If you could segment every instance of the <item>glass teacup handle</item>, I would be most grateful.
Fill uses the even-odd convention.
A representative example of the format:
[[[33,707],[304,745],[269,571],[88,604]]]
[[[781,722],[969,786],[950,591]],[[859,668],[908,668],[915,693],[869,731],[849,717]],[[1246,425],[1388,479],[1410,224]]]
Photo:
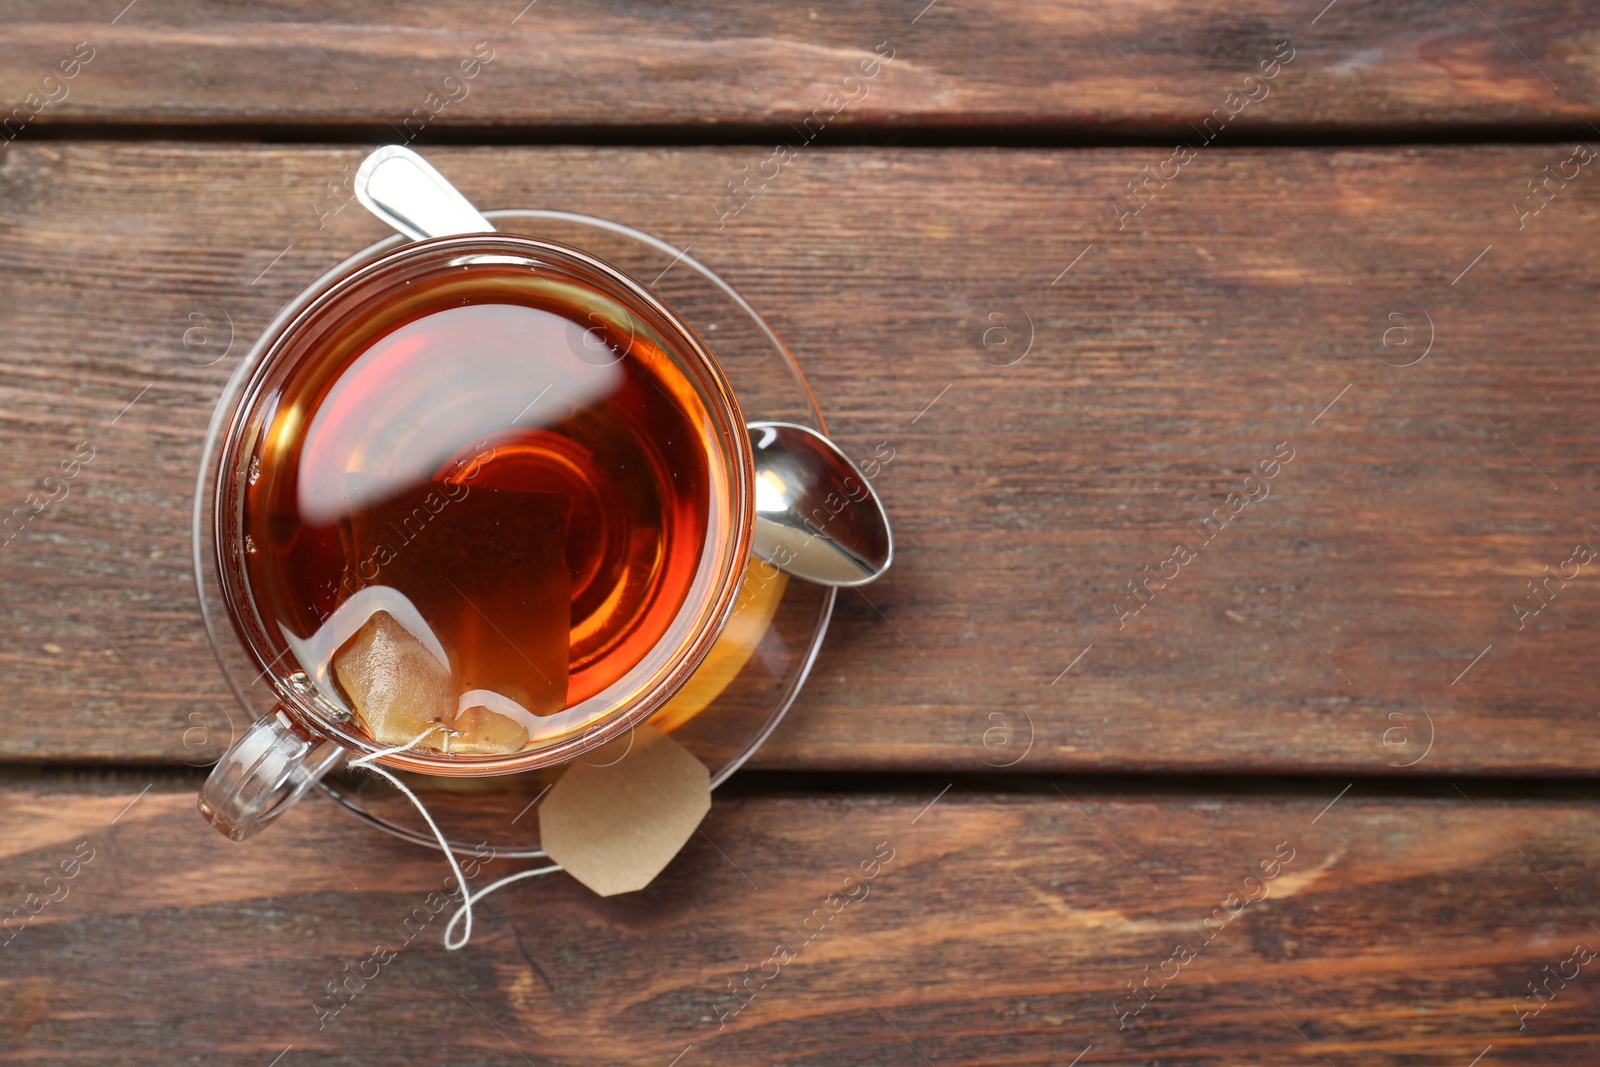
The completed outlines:
[[[280,708],[254,724],[217,762],[199,795],[198,810],[217,829],[235,842],[244,840],[275,819],[345,758],[346,748],[310,734]]]

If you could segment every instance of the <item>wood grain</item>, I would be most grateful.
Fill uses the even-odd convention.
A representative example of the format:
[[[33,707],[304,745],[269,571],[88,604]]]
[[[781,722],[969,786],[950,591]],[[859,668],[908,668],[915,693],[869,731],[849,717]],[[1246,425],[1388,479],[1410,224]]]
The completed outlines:
[[[647,891],[603,901],[560,874],[510,887],[480,905],[474,943],[456,954],[442,950],[444,863],[438,855],[382,837],[317,798],[252,844],[229,844],[195,816],[191,786],[133,778],[94,780],[15,782],[0,793],[5,908],[47,891],[57,895],[2,947],[0,1048],[18,1062],[196,1062],[307,1063],[399,1062],[425,1048],[431,1062],[515,1063],[740,1064],[1067,1064],[1092,1044],[1083,1064],[1347,1063],[1466,1065],[1492,1044],[1491,1062],[1576,1063],[1600,1053],[1593,961],[1534,1014],[1526,986],[1570,958],[1575,945],[1597,946],[1593,796],[1506,800],[1442,788],[1438,797],[1324,792],[1250,796],[1069,792],[1013,795],[923,793],[719,798],[698,836]],[[317,1005],[336,1006],[325,985],[363,971],[370,980],[319,1031]],[[1176,974],[1136,1016],[1126,985],[1146,972]],[[66,883],[44,879],[73,854],[93,857]],[[755,967],[740,1011],[727,989]],[[484,865],[480,882],[518,869],[502,859]],[[1181,941],[1195,958],[1163,967]],[[785,965],[767,964],[780,943],[794,954]],[[382,966],[363,963],[383,948],[396,954]]]
[[[1297,56],[1261,102],[1244,108],[1232,125],[1237,130],[1404,130],[1464,126],[1580,128],[1600,118],[1593,2],[1412,3],[1400,7],[1357,0],[1332,4],[1263,0],[1218,4],[1038,4],[1015,0],[962,4],[901,0],[815,8],[735,2],[575,4],[513,0],[497,5],[286,3],[242,7],[198,0],[125,7],[119,0],[70,1],[45,7],[12,5],[0,43],[0,102],[26,107],[29,93],[59,98],[35,111],[33,128],[124,123],[377,127],[413,120],[412,131],[424,136],[467,127],[537,131],[656,130],[681,139],[717,136],[719,126],[783,136],[828,102],[857,63],[887,41],[896,60],[832,117],[829,127],[893,133],[921,128],[1057,132],[1115,138],[1185,135],[1223,102],[1281,41],[1293,41]],[[83,41],[94,57],[65,90],[41,83]],[[483,41],[493,61],[465,86],[443,82]]]
[[[1591,773],[1600,763],[1591,669],[1600,620],[1600,578],[1587,566],[1519,631],[1515,604],[1537,604],[1527,589],[1595,538],[1600,382],[1591,351],[1600,183],[1587,167],[1521,228],[1513,201],[1570,147],[1202,151],[1121,230],[1110,199],[1162,151],[808,151],[718,229],[722,183],[761,155],[749,149],[438,149],[437,164],[483,206],[548,205],[617,218],[686,245],[745,292],[794,348],[841,443],[861,457],[884,445],[895,456],[876,476],[898,533],[898,562],[883,584],[845,595],[807,691],[756,761],[767,768],[1338,770],[1342,773]],[[226,374],[273,312],[328,265],[383,233],[357,206],[317,219],[354,148],[16,143],[0,166],[0,482],[10,511],[84,440],[97,450],[68,491],[0,550],[0,715],[9,759],[214,759],[228,701],[198,622],[188,571],[189,505],[200,440]],[[1286,441],[1295,458],[1208,546],[1198,525]],[[194,312],[234,322],[236,349],[209,367],[181,340]],[[1180,541],[1199,554],[1133,618],[1126,583],[1160,569]]]

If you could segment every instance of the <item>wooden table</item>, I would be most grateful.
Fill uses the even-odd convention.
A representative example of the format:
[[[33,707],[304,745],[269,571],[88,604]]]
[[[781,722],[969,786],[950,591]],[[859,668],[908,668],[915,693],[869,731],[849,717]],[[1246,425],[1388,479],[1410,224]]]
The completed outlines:
[[[15,1063],[1047,1064],[1591,1064],[1600,1053],[1599,706],[1600,548],[1600,372],[1593,357],[1600,203],[1600,50],[1595,3],[1255,3],[1190,6],[867,0],[846,10],[730,2],[385,6],[67,0],[8,8],[1,40],[0,225],[0,559],[0,891],[23,915],[0,936],[0,1049]],[[374,143],[418,144],[483,207],[541,205],[615,218],[688,246],[747,294],[789,342],[845,447],[894,454],[875,479],[896,524],[899,559],[883,584],[843,596],[810,684],[776,735],[717,798],[704,831],[646,892],[602,901],[560,875],[486,901],[472,946],[450,954],[432,931],[402,946],[338,1016],[318,1016],[328,985],[365,964],[445,878],[438,856],[377,834],[318,798],[257,842],[230,845],[195,818],[197,734],[229,701],[202,633],[189,576],[189,498],[208,415],[245,346],[290,295],[384,229],[350,201],[348,176]],[[851,869],[889,853],[865,898],[827,910]]]

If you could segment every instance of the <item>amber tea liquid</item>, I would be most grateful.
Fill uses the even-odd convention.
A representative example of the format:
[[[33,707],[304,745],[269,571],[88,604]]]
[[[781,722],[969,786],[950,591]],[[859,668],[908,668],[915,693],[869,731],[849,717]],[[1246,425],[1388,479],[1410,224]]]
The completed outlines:
[[[732,529],[720,439],[671,335],[567,271],[481,256],[441,260],[378,297],[358,292],[289,329],[281,372],[263,381],[247,401],[257,426],[238,459],[244,571],[253,608],[265,631],[303,653],[353,608],[361,615],[381,607],[442,648],[458,691],[492,690],[537,716],[549,716],[605,693],[671,634],[702,573],[709,538],[728,538]]]

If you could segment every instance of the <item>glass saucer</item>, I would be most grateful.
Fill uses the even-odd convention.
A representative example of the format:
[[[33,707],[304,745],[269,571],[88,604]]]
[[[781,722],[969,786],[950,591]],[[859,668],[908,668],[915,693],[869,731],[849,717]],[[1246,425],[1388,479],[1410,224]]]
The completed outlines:
[[[742,765],[778,724],[802,686],[821,645],[835,599],[835,590],[793,579],[757,562],[750,568],[734,614],[708,658],[681,692],[651,720],[707,764],[714,789]],[[746,420],[795,422],[825,430],[813,396],[791,354],[759,314],[725,281],[683,250],[648,234],[609,220],[559,211],[511,210],[484,212],[503,231],[558,241],[598,256],[650,287],[696,330],[712,350],[734,389]],[[564,768],[485,778],[451,778],[407,773],[400,776],[426,805],[453,848],[466,853],[487,845],[501,858],[540,858],[536,805]],[[341,770],[319,784],[328,795],[354,815],[391,834],[433,849],[438,844],[413,806],[394,787],[372,775]],[[195,558],[203,618],[231,688],[253,718],[267,714],[273,703],[271,691],[259,678],[249,683],[216,591],[205,530],[197,512]],[[407,242],[396,234],[365,249],[334,270],[341,273]],[[261,353],[253,350],[229,382],[225,402]],[[208,438],[200,484],[216,460]],[[283,311],[289,315],[320,281]]]

